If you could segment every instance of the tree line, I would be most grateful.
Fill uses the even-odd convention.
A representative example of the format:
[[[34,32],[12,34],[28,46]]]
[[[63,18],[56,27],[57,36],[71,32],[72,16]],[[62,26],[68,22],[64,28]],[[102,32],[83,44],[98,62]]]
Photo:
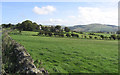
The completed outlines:
[[[39,36],[42,35],[49,36],[53,36],[66,37],[64,36],[69,37],[75,37],[79,38],[80,36],[78,34],[74,34],[76,33],[83,34],[83,32],[77,32],[73,33],[74,32],[67,27],[62,28],[60,25],[52,26],[53,25],[49,26],[45,26],[40,24],[39,26],[37,23],[36,23],[29,20],[25,20],[27,21],[22,21],[24,22],[20,23],[14,25],[10,23],[8,24],[2,24],[3,29],[4,28],[8,28],[20,30],[19,31],[20,34],[22,31],[35,31],[39,32],[38,34]],[[116,39],[120,40],[120,35],[112,34],[112,35],[108,37],[108,36],[101,35],[97,35],[98,36],[102,38],[103,39],[111,39],[109,40],[113,39],[116,40]],[[90,39],[94,39],[92,38],[97,39],[99,38],[95,36],[94,38],[92,35],[96,35],[96,34],[92,33],[90,33],[88,34]],[[82,34],[82,38],[85,37],[83,38],[87,39],[87,36],[85,35],[83,36]],[[118,33],[116,34],[120,34],[120,30],[116,32]],[[70,31],[71,33],[69,33]]]

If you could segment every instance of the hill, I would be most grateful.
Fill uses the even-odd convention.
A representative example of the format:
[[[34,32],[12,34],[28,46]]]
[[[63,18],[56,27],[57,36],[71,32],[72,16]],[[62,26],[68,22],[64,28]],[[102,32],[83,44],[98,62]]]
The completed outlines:
[[[82,25],[76,25],[68,28],[72,29],[70,30],[78,31],[91,32],[91,31],[95,32],[99,31],[106,32],[116,32],[118,30],[118,26],[113,25],[101,24],[93,23],[95,24]]]

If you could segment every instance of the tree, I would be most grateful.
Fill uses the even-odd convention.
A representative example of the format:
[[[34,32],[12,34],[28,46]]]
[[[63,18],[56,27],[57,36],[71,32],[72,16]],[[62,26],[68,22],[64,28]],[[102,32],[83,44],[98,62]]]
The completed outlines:
[[[106,36],[104,37],[107,41],[109,37]]]
[[[44,31],[49,31],[49,29],[46,25],[44,28]]]
[[[67,27],[66,27],[63,29],[67,32],[69,32],[71,30]]]
[[[74,37],[74,34],[71,34],[72,37]]]
[[[51,38],[52,34],[50,31],[48,34]]]
[[[45,32],[45,36],[49,35],[48,34],[48,32]]]
[[[83,32],[78,32],[81,34],[83,34]]]
[[[87,36],[83,36],[86,38],[87,38]]]
[[[58,26],[55,26],[56,31],[60,31],[61,30],[61,26],[57,25]]]
[[[32,27],[33,29],[32,22],[28,20],[27,20],[23,22],[22,23],[21,25],[24,31],[32,31],[33,30]]]
[[[89,35],[96,35],[93,33],[89,33]]]
[[[10,23],[9,22],[8,27],[12,27],[12,24]]]
[[[55,27],[51,26],[50,29],[51,32],[55,32]]]
[[[56,33],[54,33],[55,38],[58,34]]]
[[[112,37],[110,38],[113,38],[115,41],[117,38],[118,37],[114,34],[110,36]]]
[[[38,34],[39,35],[43,35],[44,33],[44,31],[40,30]]]
[[[101,38],[104,39],[104,35],[100,35]]]
[[[92,39],[92,36],[89,36],[90,39]]]
[[[96,39],[97,39],[97,37],[93,37]]]
[[[12,24],[10,23],[8,24],[2,24],[2,28],[8,28],[12,26]]]
[[[72,36],[71,35],[67,33],[66,36],[68,37]]]
[[[78,38],[79,38],[79,35],[78,34],[74,35]]]
[[[119,41],[120,39],[120,35],[118,33],[117,37]]]
[[[71,34],[72,37],[77,37],[78,39],[79,35],[77,34]]]
[[[28,20],[27,20],[25,21],[24,21],[20,24],[17,25],[17,28],[21,27],[19,28],[22,29],[24,31],[34,31],[39,30],[39,28],[38,24],[34,22],[33,24],[32,21]]]
[[[63,33],[59,33],[60,38],[61,37],[64,37],[64,34]]]
[[[111,36],[109,38],[111,41]]]
[[[18,28],[20,35],[21,33],[21,32],[23,29],[20,23],[17,24],[17,30]]]
[[[31,30],[35,31],[40,29],[39,28],[38,24],[34,22],[33,24],[32,22],[33,29]]]

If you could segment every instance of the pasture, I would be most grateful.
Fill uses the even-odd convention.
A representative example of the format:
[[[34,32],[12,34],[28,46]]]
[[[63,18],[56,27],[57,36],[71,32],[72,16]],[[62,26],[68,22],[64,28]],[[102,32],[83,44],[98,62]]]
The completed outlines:
[[[54,37],[36,36],[34,36],[38,34],[38,32],[22,31],[22,32],[21,36],[20,34],[14,35],[16,34],[10,34],[11,37],[19,43],[23,45],[27,50],[30,54],[34,60],[37,67],[43,67],[51,73],[88,73],[117,73],[118,71],[118,41],[116,40],[102,40],[88,39],[70,38]],[[15,33],[14,31],[13,33]]]

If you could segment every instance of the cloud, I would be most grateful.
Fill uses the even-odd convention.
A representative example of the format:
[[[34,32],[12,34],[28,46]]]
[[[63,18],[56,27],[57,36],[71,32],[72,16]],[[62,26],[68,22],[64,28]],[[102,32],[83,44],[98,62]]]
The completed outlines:
[[[78,7],[79,14],[77,19],[79,19],[77,21],[84,24],[88,23],[86,24],[95,23],[99,23],[108,24],[112,24],[119,25],[117,24],[118,22],[118,14],[117,16],[118,12],[117,9],[113,9],[107,10],[108,9],[104,10],[100,9],[101,8],[91,7]]]
[[[70,18],[77,18],[74,16],[67,16]]]
[[[77,8],[78,10],[79,11],[69,16],[65,17],[63,18],[65,19],[57,18],[51,18],[47,20],[47,19],[43,21],[39,21],[41,22],[41,24],[49,25],[47,24],[57,25],[57,24],[69,26],[75,25],[79,25],[84,24],[82,25],[87,24],[96,23],[107,24],[118,25],[118,12],[117,8],[111,8],[107,9],[109,8],[105,8],[91,7],[79,7]]]
[[[51,17],[50,22],[63,22],[63,20],[61,19],[52,19]]]
[[[46,20],[48,19],[44,20],[38,20],[37,22],[41,24],[48,25],[61,25],[65,22],[61,19],[57,18],[49,18],[51,19]]]
[[[49,18],[49,22],[53,24],[63,24],[64,21],[61,19],[55,19],[51,18],[50,20]]]
[[[35,13],[41,15],[45,15],[53,12],[57,9],[56,8],[52,6],[48,6],[39,8],[40,7],[35,6],[33,9],[33,13],[34,11]]]

